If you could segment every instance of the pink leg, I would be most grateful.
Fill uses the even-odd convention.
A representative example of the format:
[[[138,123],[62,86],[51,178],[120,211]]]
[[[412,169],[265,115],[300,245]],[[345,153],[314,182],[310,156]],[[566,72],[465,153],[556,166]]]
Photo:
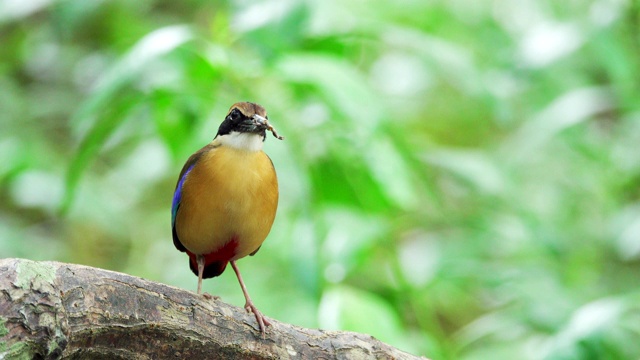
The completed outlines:
[[[198,270],[198,278],[197,293],[201,295],[201,291],[203,276],[204,267],[205,263],[205,259],[203,255],[196,255],[197,266]]]
[[[256,308],[251,299],[242,278],[235,261],[230,261],[233,269],[236,274],[246,300],[245,307],[246,310],[253,313],[258,323],[260,331],[264,336],[266,327],[272,325],[263,314]]]

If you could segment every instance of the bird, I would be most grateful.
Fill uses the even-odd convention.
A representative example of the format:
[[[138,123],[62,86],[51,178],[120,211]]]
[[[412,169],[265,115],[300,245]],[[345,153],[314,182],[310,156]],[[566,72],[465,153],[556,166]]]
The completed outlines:
[[[270,231],[275,218],[279,195],[277,175],[272,160],[262,149],[268,130],[278,139],[283,139],[270,124],[265,108],[253,102],[239,102],[232,105],[212,141],[191,155],[182,168],[174,191],[171,212],[172,237],[175,247],[188,255],[190,269],[198,278],[197,293],[201,294],[203,279],[216,277],[222,274],[229,262],[235,273],[246,301],[245,306],[246,311],[254,314],[260,331],[264,336],[267,326],[272,325],[263,314],[257,309],[249,295],[236,262],[240,259],[257,253]]]

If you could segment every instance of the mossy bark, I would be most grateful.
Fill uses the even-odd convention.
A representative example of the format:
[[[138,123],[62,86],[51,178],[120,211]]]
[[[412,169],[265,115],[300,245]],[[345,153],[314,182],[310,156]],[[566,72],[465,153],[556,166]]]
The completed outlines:
[[[180,289],[119,273],[78,265],[50,262],[37,262],[20,259],[0,259],[0,358],[15,359],[159,359],[167,358],[234,359],[414,359],[418,358],[385,344],[370,336],[354,333],[307,329],[271,320],[272,324],[264,339],[257,330],[254,317],[242,309]]]

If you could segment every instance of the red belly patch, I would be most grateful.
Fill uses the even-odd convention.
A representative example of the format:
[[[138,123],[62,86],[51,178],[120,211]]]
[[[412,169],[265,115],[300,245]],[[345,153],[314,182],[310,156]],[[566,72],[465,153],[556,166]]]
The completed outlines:
[[[204,255],[205,259],[205,266],[203,276],[203,278],[209,278],[217,276],[223,273],[229,261],[235,256],[238,245],[238,236],[233,236],[230,241],[215,251]],[[190,267],[194,274],[198,275],[197,268],[196,255],[188,250],[187,253],[190,259]]]

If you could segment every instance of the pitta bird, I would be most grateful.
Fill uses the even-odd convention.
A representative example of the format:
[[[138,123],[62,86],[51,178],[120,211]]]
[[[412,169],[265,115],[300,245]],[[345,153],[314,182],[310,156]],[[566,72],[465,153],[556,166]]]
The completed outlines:
[[[174,245],[179,251],[187,253],[191,270],[198,276],[197,293],[201,293],[202,279],[221,275],[229,262],[235,273],[246,300],[245,309],[253,314],[263,335],[270,324],[251,300],[236,263],[240,258],[256,254],[270,231],[275,217],[279,195],[277,177],[272,161],[262,149],[266,136],[266,131],[270,131],[277,139],[282,139],[269,123],[265,109],[260,105],[249,102],[240,102],[231,106],[214,139],[190,157],[181,170],[173,196],[171,224]]]

